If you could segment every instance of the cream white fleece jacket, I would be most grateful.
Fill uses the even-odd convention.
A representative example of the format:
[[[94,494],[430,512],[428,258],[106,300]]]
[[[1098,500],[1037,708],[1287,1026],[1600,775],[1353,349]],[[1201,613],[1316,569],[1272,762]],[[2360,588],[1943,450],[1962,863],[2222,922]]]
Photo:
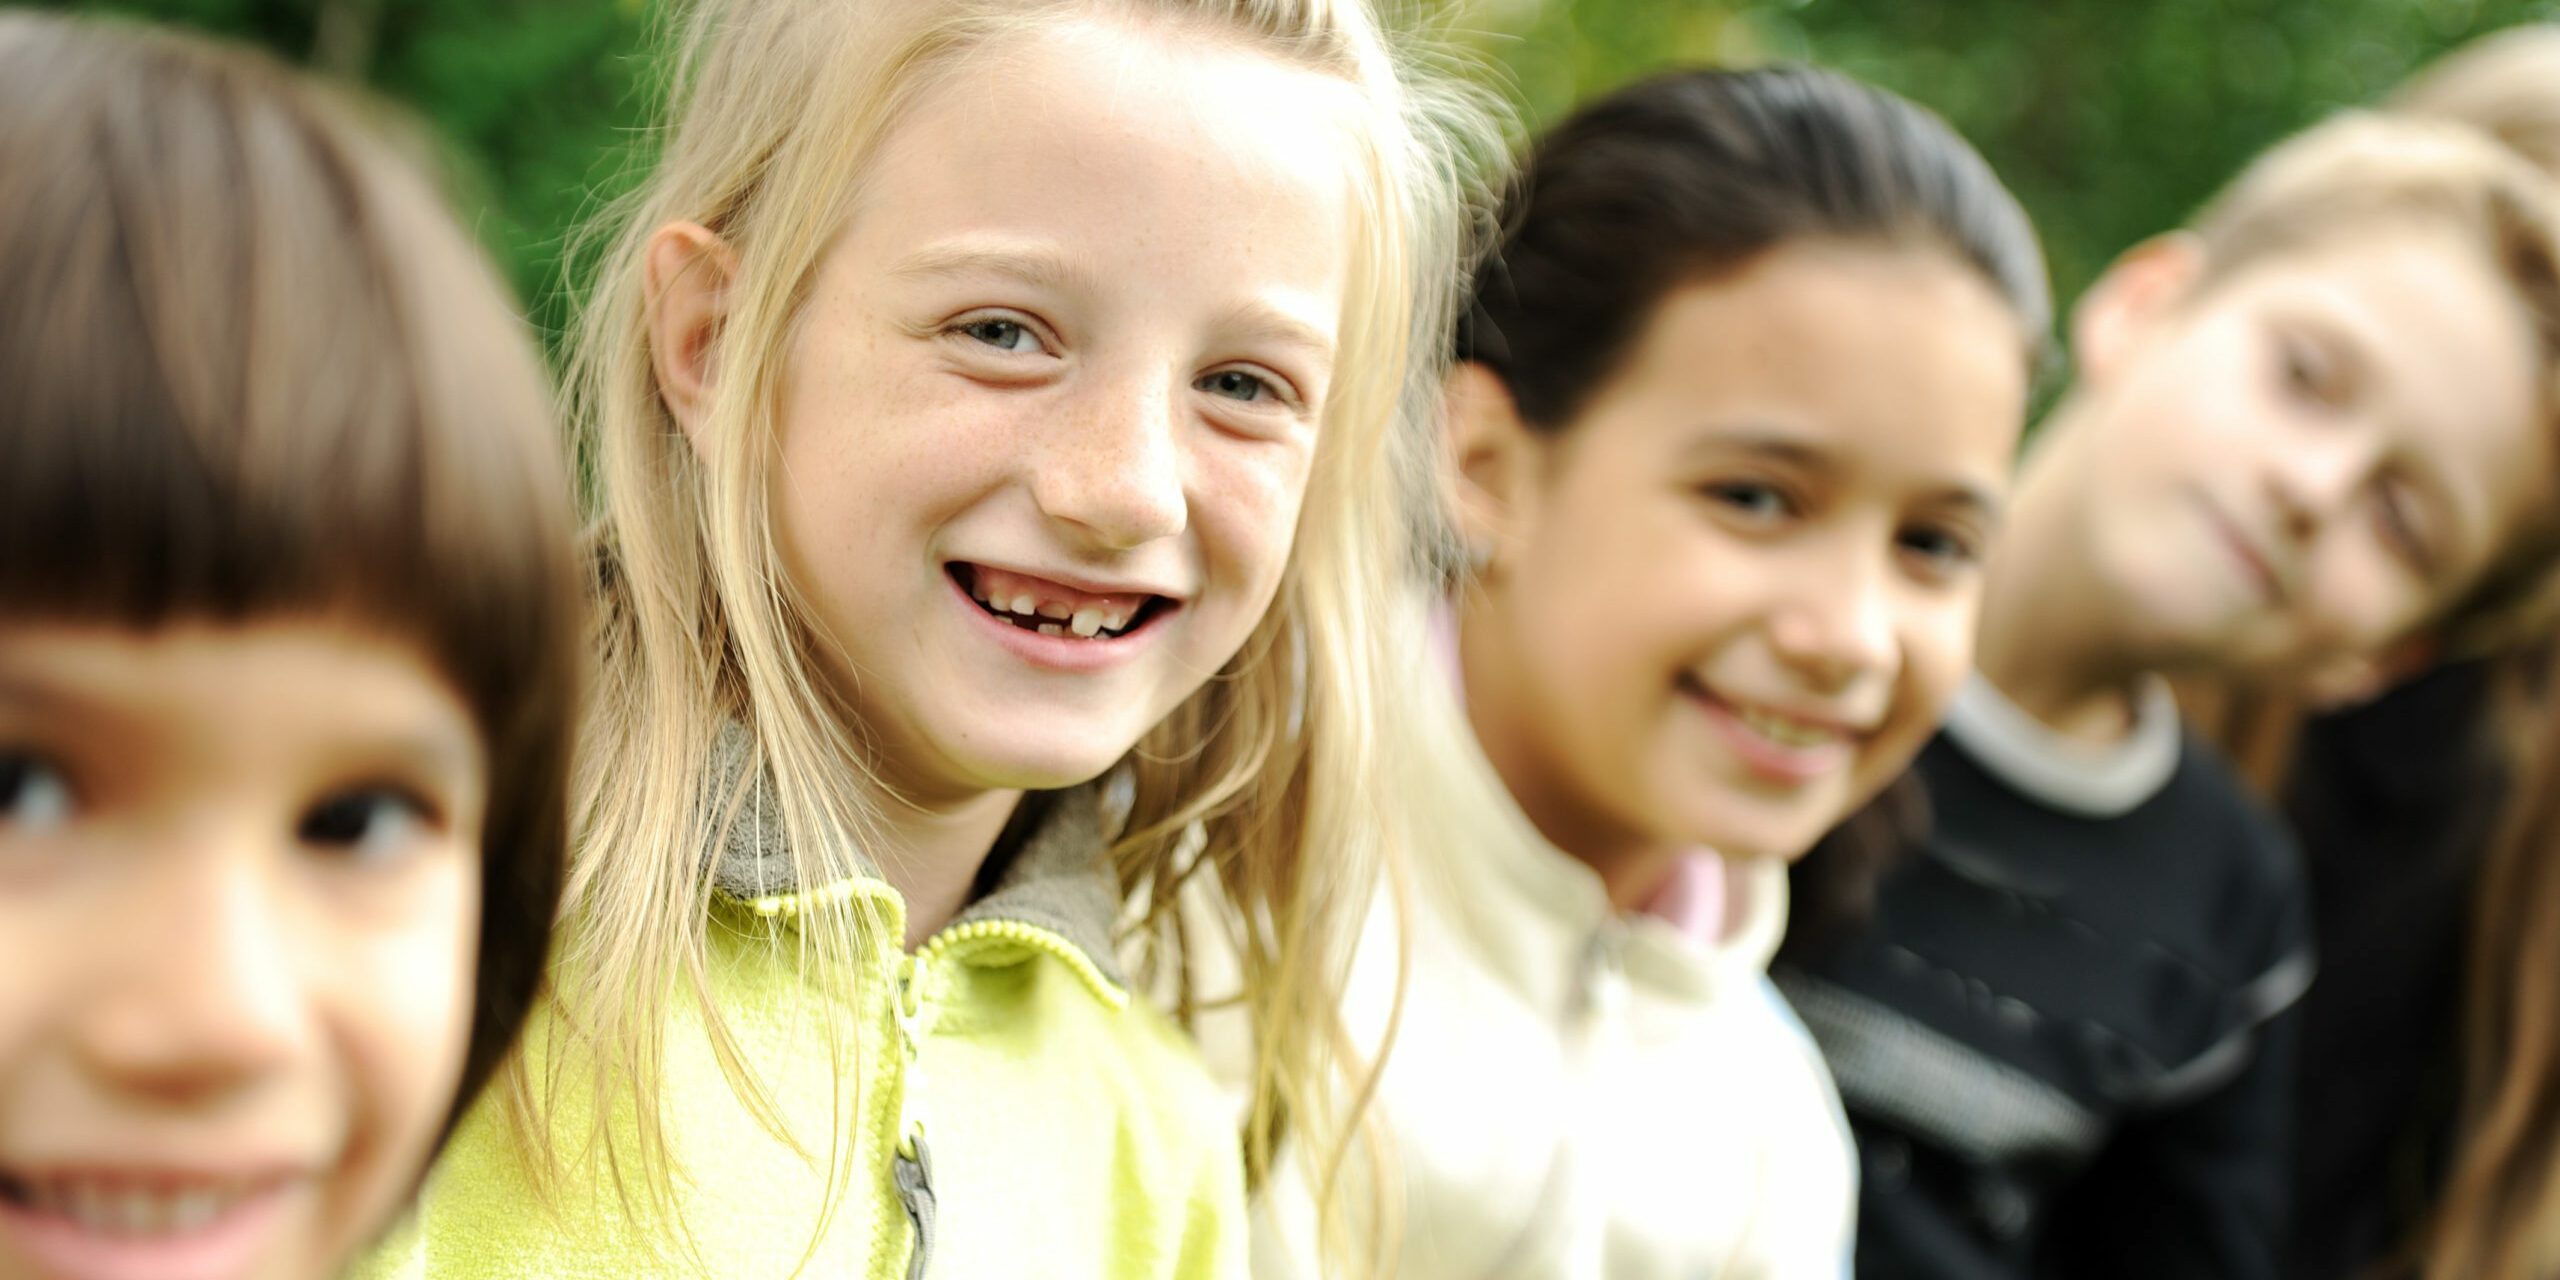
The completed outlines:
[[[1405,1218],[1399,1275],[1406,1280],[1507,1277],[1589,1280],[1836,1280],[1847,1273],[1855,1187],[1852,1147],[1834,1087],[1817,1051],[1764,976],[1787,913],[1785,868],[1769,860],[1727,866],[1725,936],[1710,944],[1658,918],[1618,914],[1589,867],[1535,837],[1523,816],[1520,841],[1445,851],[1415,866],[1406,1007],[1377,1095],[1402,1179]],[[1272,1177],[1256,1210],[1255,1273],[1276,1280],[1318,1277],[1311,1198],[1297,1169]],[[1354,1032],[1375,1041],[1393,998],[1398,922],[1382,901],[1363,936],[1345,1009]]]

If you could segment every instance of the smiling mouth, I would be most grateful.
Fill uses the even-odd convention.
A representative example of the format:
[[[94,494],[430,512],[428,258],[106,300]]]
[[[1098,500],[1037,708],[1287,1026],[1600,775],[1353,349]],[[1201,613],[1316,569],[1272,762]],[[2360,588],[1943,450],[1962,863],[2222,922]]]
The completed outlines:
[[[1114,641],[1140,630],[1179,606],[1171,597],[1148,593],[1088,593],[1040,578],[964,562],[952,562],[945,571],[982,612],[1018,628],[1046,636],[1093,641]]]
[[[2279,602],[2284,595],[2282,582],[2268,559],[2240,528],[2236,521],[2208,501],[2205,505],[2205,517],[2232,557],[2239,562],[2245,574],[2262,599],[2270,604]]]
[[[183,1238],[203,1232],[246,1203],[279,1189],[284,1181],[274,1176],[247,1178],[175,1178],[68,1175],[36,1177],[0,1171],[0,1203],[40,1217],[51,1217],[96,1235],[139,1242]]]
[[[1730,699],[1716,692],[1695,676],[1684,673],[1677,682],[1682,693],[1711,711],[1738,732],[1757,742],[1756,752],[1774,763],[1784,757],[1789,766],[1810,768],[1833,752],[1852,749],[1867,733],[1843,724],[1809,719]]]

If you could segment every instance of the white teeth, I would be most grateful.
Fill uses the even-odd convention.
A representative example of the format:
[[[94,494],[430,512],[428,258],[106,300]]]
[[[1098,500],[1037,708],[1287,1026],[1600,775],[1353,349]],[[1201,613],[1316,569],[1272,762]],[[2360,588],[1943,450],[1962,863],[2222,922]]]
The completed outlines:
[[[1070,628],[1076,636],[1092,638],[1103,627],[1103,616],[1100,610],[1090,608],[1075,611],[1070,622]]]
[[[1038,613],[1040,617],[1064,621],[1072,617],[1076,611],[1063,602],[1044,601],[1038,606]]]
[[[1824,728],[1752,708],[1736,708],[1737,717],[1746,727],[1780,745],[1795,748],[1808,748],[1822,745],[1832,740],[1833,735]]]
[[[85,1230],[122,1239],[193,1234],[204,1229],[250,1194],[252,1189],[241,1184],[173,1190],[120,1188],[86,1179],[27,1185],[26,1200],[33,1207],[67,1219]]]
[[[1037,629],[1040,634],[1048,636],[1062,636],[1068,633],[1065,628],[1055,623],[1043,623]]]
[[[110,1228],[110,1207],[104,1192],[94,1184],[78,1183],[70,1187],[63,1207],[67,1215],[82,1226],[98,1231]]]
[[[200,1229],[211,1222],[222,1207],[220,1199],[212,1192],[199,1190],[180,1193],[176,1198],[170,1214],[171,1225],[177,1232],[190,1233]]]
[[[974,582],[971,588],[971,593],[974,598],[982,603],[992,604],[992,594],[989,588],[982,582]]]
[[[1026,616],[1036,616],[1038,604],[1036,598],[1028,594],[1016,595],[1008,607],[1007,611]]]

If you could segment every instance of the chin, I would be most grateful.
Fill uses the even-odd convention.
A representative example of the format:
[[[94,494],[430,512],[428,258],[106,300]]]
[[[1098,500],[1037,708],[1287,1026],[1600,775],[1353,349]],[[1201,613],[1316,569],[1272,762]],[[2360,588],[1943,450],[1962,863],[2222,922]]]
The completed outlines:
[[[1077,786],[1101,776],[1126,755],[1132,744],[1120,744],[1115,747],[1084,744],[1059,744],[1053,747],[1024,747],[998,754],[964,754],[960,756],[970,776],[988,790],[1045,791]]]
[[[1733,860],[1771,859],[1792,862],[1804,856],[1847,811],[1836,804],[1788,806],[1781,812],[1754,798],[1727,795],[1717,798],[1721,803],[1721,820],[1710,820],[1693,829],[1706,833],[1694,842]]]

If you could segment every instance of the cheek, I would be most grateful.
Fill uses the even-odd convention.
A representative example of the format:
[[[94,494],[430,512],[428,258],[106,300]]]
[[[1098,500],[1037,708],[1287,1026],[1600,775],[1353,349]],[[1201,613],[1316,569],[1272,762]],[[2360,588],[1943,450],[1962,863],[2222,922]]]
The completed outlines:
[[[478,938],[479,882],[476,858],[460,852],[404,884],[397,918],[375,917],[368,928],[360,913],[348,913],[344,935],[334,942],[329,1019],[359,1127],[370,1132],[367,1147],[384,1153],[379,1176],[405,1184],[451,1105],[468,1045]]]
[[[1970,587],[1948,596],[1921,601],[1903,629],[1901,684],[1894,701],[1895,739],[1916,744],[1934,733],[1949,703],[1971,669],[1979,601],[1979,587]]]
[[[1298,442],[1219,441],[1195,456],[1188,517],[1213,575],[1223,578],[1241,601],[1259,607],[1270,599],[1288,562],[1297,535],[1302,511],[1310,504],[1311,448]]]
[[[2321,548],[2310,570],[2310,585],[2304,607],[2305,647],[2330,655],[2363,655],[2375,651],[2419,622],[2427,602],[2414,582],[2390,562],[2389,553],[2354,530],[2341,530],[2339,536]]]

